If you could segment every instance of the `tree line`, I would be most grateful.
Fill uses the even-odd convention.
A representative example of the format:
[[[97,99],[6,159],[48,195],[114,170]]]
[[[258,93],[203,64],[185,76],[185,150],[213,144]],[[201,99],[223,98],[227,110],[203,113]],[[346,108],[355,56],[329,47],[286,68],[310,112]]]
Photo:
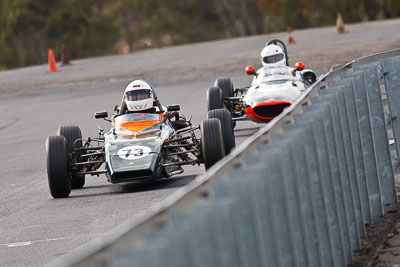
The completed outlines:
[[[289,26],[295,29],[335,24],[337,12],[341,12],[346,23],[398,17],[400,13],[400,0],[257,0],[166,0],[160,1],[150,0],[3,0],[0,3],[0,70],[45,63],[47,59],[47,48],[54,48],[56,55],[60,55],[62,43],[66,45],[71,58],[78,58],[136,51],[141,49],[235,37],[283,31]]]

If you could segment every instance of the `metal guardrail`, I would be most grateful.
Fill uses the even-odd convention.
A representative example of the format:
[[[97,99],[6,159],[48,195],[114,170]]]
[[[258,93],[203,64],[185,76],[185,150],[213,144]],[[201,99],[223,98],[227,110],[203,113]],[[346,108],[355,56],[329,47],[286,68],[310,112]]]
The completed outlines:
[[[395,104],[400,102],[400,49],[363,58],[349,63],[324,75],[294,104],[197,180],[174,194],[148,218],[106,241],[100,249],[76,262],[73,266],[345,266],[352,262],[352,252],[361,248],[360,239],[366,236],[365,225],[373,223],[375,217],[384,215],[384,204],[397,203],[395,180],[399,168],[400,130],[400,106]]]

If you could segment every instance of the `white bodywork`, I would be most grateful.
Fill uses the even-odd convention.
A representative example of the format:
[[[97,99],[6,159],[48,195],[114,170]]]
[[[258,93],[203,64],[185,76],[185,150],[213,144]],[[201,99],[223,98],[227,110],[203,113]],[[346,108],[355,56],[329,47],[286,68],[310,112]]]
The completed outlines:
[[[251,106],[260,102],[271,100],[284,100],[293,101],[299,97],[306,87],[302,80],[301,74],[296,71],[294,76],[292,73],[295,69],[285,66],[274,66],[276,67],[266,66],[258,70],[256,75],[253,80],[251,85],[243,99],[244,103]]]

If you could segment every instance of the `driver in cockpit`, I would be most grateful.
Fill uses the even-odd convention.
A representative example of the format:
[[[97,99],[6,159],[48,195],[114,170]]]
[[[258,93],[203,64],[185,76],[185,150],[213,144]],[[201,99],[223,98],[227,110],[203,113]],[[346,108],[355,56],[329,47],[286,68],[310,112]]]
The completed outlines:
[[[156,113],[157,111],[156,107],[154,104],[153,91],[152,87],[148,82],[141,80],[135,80],[128,84],[125,90],[120,110],[120,114],[123,113]]]
[[[288,76],[286,77],[291,80],[294,85],[301,84],[302,80],[301,74],[296,72],[294,68],[287,66],[287,60],[285,54],[283,50],[280,46],[273,44],[269,44],[264,47],[261,52],[261,63],[264,66],[257,70],[256,75],[252,81],[252,85],[258,84],[262,82],[264,78],[274,74],[279,75],[283,74]]]
[[[119,109],[118,114],[141,113],[157,113],[164,114],[167,112],[167,108],[159,104],[156,100],[154,93],[152,85],[146,81],[142,80],[135,80],[128,84],[125,90],[121,106]],[[184,128],[188,126],[187,122],[182,115],[180,116],[178,112],[175,111],[168,114],[169,118],[175,118],[175,120],[170,120],[171,124],[176,130]]]
[[[286,60],[283,49],[279,46],[278,45],[270,44],[263,48],[261,52],[261,62],[264,68],[265,67],[286,66]]]

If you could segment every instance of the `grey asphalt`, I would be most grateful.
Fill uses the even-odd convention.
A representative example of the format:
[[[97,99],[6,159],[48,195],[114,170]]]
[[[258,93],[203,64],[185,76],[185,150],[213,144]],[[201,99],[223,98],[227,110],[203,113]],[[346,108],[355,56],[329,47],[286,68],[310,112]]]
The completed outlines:
[[[183,115],[192,116],[193,124],[198,124],[206,115],[206,91],[218,76],[231,76],[236,87],[247,86],[251,79],[243,73],[245,65],[252,64],[259,68],[259,53],[267,40],[274,38],[288,39],[286,33],[266,35],[135,52],[131,54],[95,58],[72,61],[73,65],[61,68],[57,73],[46,73],[47,66],[43,65],[8,71],[0,72],[0,181],[2,185],[0,191],[0,266],[52,266],[62,263],[78,251],[83,250],[113,233],[113,229],[127,221],[140,220],[169,195],[192,180],[204,171],[203,167],[188,167],[183,175],[157,183],[140,185],[112,185],[107,183],[105,177],[88,177],[84,189],[73,191],[68,199],[52,199],[48,191],[45,158],[45,139],[54,134],[60,125],[80,125],[84,136],[96,136],[98,125],[108,130],[107,122],[94,120],[94,112],[104,110],[111,112],[115,104],[119,103],[125,86],[134,78],[148,79],[155,87],[163,105],[180,103]],[[297,44],[289,47],[291,65],[301,59],[319,74],[326,72],[332,64],[343,63],[355,58],[400,46],[400,20],[391,20],[371,23],[348,25],[349,34],[337,35],[334,27],[312,29],[292,32]],[[257,124],[247,122],[238,124],[237,140],[239,144],[252,133],[256,131]]]

